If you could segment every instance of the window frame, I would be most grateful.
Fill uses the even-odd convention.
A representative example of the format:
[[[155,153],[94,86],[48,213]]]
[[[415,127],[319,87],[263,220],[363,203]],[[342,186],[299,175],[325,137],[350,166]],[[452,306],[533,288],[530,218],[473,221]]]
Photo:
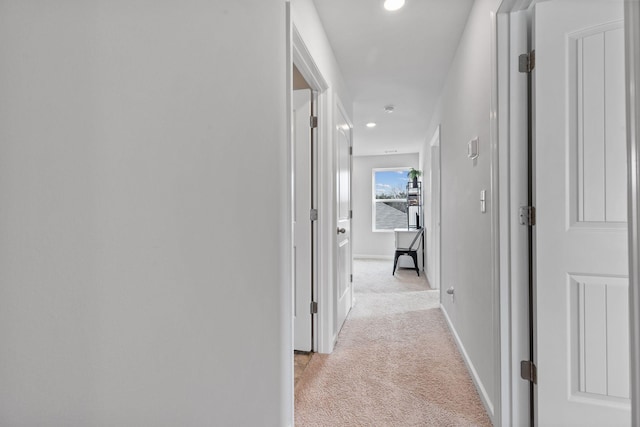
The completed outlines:
[[[376,199],[376,173],[379,172],[403,171],[407,183],[408,181],[407,174],[411,168],[411,166],[401,166],[397,167],[377,167],[372,168],[371,178],[372,188],[371,198],[372,202],[371,207],[371,219],[372,217],[371,231],[375,233],[390,233],[394,232],[394,229],[376,229],[376,209],[377,203],[393,201],[406,203],[406,197],[399,199]],[[406,223],[402,225],[406,227]]]

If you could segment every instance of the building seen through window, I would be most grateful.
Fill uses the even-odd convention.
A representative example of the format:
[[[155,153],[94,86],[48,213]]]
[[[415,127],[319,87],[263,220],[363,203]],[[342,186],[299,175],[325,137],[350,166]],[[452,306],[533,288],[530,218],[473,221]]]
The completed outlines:
[[[373,169],[372,174],[373,199],[372,208],[372,231],[392,231],[396,228],[407,228],[407,198],[406,187],[408,180],[407,175],[409,171],[409,167],[395,168]]]

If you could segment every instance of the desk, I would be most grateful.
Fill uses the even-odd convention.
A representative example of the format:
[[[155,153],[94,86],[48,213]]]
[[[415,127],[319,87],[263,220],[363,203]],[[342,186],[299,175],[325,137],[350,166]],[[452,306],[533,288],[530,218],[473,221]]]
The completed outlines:
[[[401,247],[406,248],[410,245],[416,234],[419,230],[415,229],[399,228],[394,229],[395,237],[395,248]],[[418,258],[418,266],[419,270],[424,271],[424,253],[423,255],[424,233],[418,248],[417,254]],[[413,260],[408,256],[401,256],[398,260],[398,267],[407,268],[414,268]]]

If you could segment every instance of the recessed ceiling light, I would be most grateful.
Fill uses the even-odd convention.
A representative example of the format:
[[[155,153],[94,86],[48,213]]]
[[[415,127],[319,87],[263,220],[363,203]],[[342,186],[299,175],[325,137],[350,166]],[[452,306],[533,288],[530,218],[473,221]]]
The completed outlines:
[[[376,123],[372,122],[370,122],[366,124],[366,127],[371,128],[375,127],[376,125]]]
[[[395,11],[403,7],[405,3],[405,0],[385,0],[384,3],[384,8],[389,11]]]
[[[384,107],[384,111],[387,113],[393,113],[395,108],[393,105],[388,105]]]

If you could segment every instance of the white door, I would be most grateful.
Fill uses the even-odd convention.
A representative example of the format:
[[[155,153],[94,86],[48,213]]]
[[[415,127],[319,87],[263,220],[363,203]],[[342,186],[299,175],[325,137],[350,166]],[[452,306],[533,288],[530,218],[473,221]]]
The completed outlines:
[[[337,226],[336,234],[337,254],[337,278],[334,289],[335,301],[334,336],[339,332],[352,305],[352,290],[351,273],[352,269],[351,244],[351,166],[351,127],[347,118],[342,109],[338,107],[337,116],[336,141],[335,145],[337,162],[336,169],[336,192],[337,198],[336,202]]]
[[[293,184],[294,210],[293,214],[294,244],[293,252],[294,260],[294,349],[300,351],[312,351],[312,316],[311,312],[312,292],[312,224],[310,216],[310,212],[312,205],[312,170],[311,166],[312,138],[310,123],[310,119],[312,112],[312,90],[293,90],[293,131],[292,148],[294,168]]]
[[[535,112],[535,198],[537,221],[535,228],[536,250],[536,318],[538,383],[537,387],[538,421],[540,426],[630,426],[629,382],[629,346],[627,234],[626,227],[626,162],[624,76],[623,6],[621,1],[583,0],[554,0],[536,4],[534,14],[535,67],[533,72]]]

